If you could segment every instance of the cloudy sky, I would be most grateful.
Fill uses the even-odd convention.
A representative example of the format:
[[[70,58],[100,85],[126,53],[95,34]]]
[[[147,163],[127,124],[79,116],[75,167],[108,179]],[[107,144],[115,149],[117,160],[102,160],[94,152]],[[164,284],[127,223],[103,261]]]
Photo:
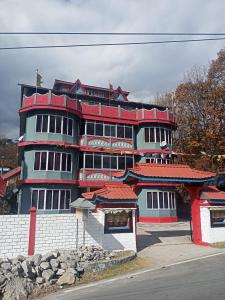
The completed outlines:
[[[206,65],[212,59],[216,57],[216,53],[225,45],[224,41],[182,44],[172,44],[117,47],[53,49],[16,50],[0,51],[0,133],[12,138],[18,138],[19,119],[18,115],[20,92],[17,83],[35,84],[35,69],[39,69],[46,87],[52,87],[55,78],[70,81],[74,81],[78,78],[84,83],[93,85],[108,86],[110,81],[114,87],[119,86],[131,92],[130,99],[141,101],[151,99],[158,94],[174,89],[178,83],[182,81],[184,73],[191,69],[195,65]],[[0,31],[66,31],[95,32],[99,31],[114,32],[225,32],[225,21],[224,17],[225,5],[225,0],[86,0],[0,0]],[[118,37],[38,36],[0,36],[0,47],[7,46],[90,43],[99,42],[145,41],[157,40],[157,37]]]

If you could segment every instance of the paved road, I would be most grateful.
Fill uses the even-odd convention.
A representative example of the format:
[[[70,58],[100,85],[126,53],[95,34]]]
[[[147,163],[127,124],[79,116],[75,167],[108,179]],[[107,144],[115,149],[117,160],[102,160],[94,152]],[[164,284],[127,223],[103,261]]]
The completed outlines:
[[[171,266],[166,268],[137,275],[132,278],[127,278],[112,282],[106,282],[96,286],[82,289],[75,289],[65,290],[48,297],[45,299],[52,300],[102,300],[136,300],[140,299],[145,300],[206,300],[225,300],[225,254],[189,262],[182,264]]]

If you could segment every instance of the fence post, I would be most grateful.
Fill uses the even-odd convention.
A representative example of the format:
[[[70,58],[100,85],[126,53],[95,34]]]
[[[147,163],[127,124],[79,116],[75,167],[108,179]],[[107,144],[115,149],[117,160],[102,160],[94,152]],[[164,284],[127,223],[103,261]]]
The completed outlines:
[[[29,233],[28,250],[28,256],[30,256],[34,255],[35,247],[35,241],[36,225],[36,208],[34,207],[33,206],[30,210],[30,222]]]

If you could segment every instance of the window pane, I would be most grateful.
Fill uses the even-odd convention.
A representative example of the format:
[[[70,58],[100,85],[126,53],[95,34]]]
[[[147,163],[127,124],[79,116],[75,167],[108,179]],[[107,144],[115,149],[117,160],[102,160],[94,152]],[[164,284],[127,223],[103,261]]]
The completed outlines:
[[[61,159],[61,153],[56,152],[55,155],[55,161],[54,170],[60,170],[60,165],[61,161],[60,157]]]
[[[169,206],[172,210],[173,206],[173,203],[172,194],[170,191],[169,196],[169,202],[170,204]]]
[[[66,166],[67,158],[67,154],[66,153],[62,153],[62,169],[60,170],[65,171],[66,171]]]
[[[87,122],[87,126],[86,124],[87,128],[87,135],[95,135],[95,129],[94,131],[95,127],[95,124],[93,123]]]
[[[63,134],[67,134],[67,128],[68,130],[67,123],[68,119],[64,117],[63,120]]]
[[[111,127],[111,137],[116,137],[116,127],[117,126],[113,125]]]
[[[37,115],[36,124],[36,132],[41,132],[42,124],[42,115]]]
[[[69,207],[71,200],[71,195],[69,194],[71,194],[69,190],[67,190],[66,193],[66,199],[65,208],[67,209],[71,208]]]
[[[105,125],[105,134],[103,135],[107,136],[111,136],[111,126],[109,125]]]
[[[133,157],[127,156],[126,157],[126,168],[133,168]]]
[[[71,154],[67,154],[67,171],[70,172],[71,172],[71,164],[72,160],[71,162],[72,156]]]
[[[47,155],[47,152],[41,152],[41,164],[40,169],[42,170],[46,170]]]
[[[158,201],[157,192],[153,192],[153,208],[156,209],[158,208]]]
[[[173,208],[176,209],[176,193],[173,193]]]
[[[50,116],[50,126],[49,131],[53,133],[55,133],[55,116]]]
[[[163,192],[159,192],[159,208],[161,208],[162,210],[163,206]]]
[[[156,142],[160,142],[160,129],[158,128],[156,128]]]
[[[155,142],[155,135],[154,137],[155,128],[151,127],[150,130],[150,142]]]
[[[99,169],[101,169],[102,168],[101,163],[101,155],[95,155],[94,153],[94,168]]]
[[[42,118],[42,132],[48,132],[48,115],[43,115]]]
[[[44,209],[44,201],[45,191],[43,190],[39,190],[39,196],[38,205],[38,209]]]
[[[124,126],[118,125],[117,126],[117,137],[120,138],[124,138],[125,137],[124,130]]]
[[[46,209],[51,209],[52,207],[52,190],[47,190],[46,193]]]
[[[120,169],[124,170],[125,168],[125,157],[121,156],[119,156],[118,159],[118,169]]]
[[[56,118],[56,133],[61,133],[61,118],[62,117],[58,116]]]
[[[35,152],[35,159],[34,166],[34,170],[39,170],[40,168],[40,152]]]
[[[125,138],[132,138],[132,127],[127,127],[126,125],[125,130]]]
[[[57,190],[53,190],[53,209],[58,209],[59,197],[59,191]]]
[[[31,207],[33,207],[37,208],[38,193],[38,190],[33,190],[32,195],[32,200]]]
[[[103,124],[101,123],[96,123],[96,135],[99,136],[103,136]]]
[[[83,122],[81,122],[80,133],[80,135],[84,135],[85,133],[85,123]]]
[[[80,154],[79,159],[79,168],[84,168],[84,155],[82,154]]]
[[[85,168],[93,168],[93,154],[85,154]]]
[[[61,190],[60,197],[60,209],[65,209],[65,190]]]
[[[117,169],[117,157],[113,156],[111,158],[111,168],[113,169]]]
[[[151,208],[153,208],[153,204],[152,193],[151,192],[147,192],[147,208],[153,209]]]
[[[54,162],[54,152],[49,152],[48,157],[48,170],[53,170]]]
[[[164,192],[164,208],[168,208],[169,207],[168,202],[168,192]]]
[[[72,136],[73,128],[73,120],[71,119],[69,119],[68,124],[68,135]]]
[[[105,169],[109,169],[110,167],[110,157],[108,156],[103,156],[103,168]]]
[[[161,142],[164,141],[165,141],[165,137],[164,128],[162,128],[160,129],[161,137]]]
[[[171,131],[169,129],[168,134],[169,135],[168,140],[169,144],[172,144],[171,133]]]

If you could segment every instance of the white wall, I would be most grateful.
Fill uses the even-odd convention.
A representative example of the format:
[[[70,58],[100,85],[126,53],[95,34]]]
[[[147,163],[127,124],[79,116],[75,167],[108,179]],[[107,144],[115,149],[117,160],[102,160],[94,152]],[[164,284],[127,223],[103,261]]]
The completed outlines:
[[[36,223],[35,246],[35,253],[40,253],[42,254],[57,249],[76,249],[76,247],[84,243],[87,245],[99,245],[108,250],[132,250],[136,251],[136,237],[135,218],[133,218],[133,223],[134,233],[104,234],[104,221],[105,217],[103,212],[99,211],[98,213],[91,213],[85,223],[85,229],[82,221],[78,220],[74,214],[49,214],[37,215]],[[4,215],[0,217],[0,257],[15,257],[20,254],[27,255],[28,251],[30,215]]]
[[[28,250],[29,228],[29,215],[0,215],[0,257],[14,257],[18,255],[19,254],[23,255],[27,255]]]
[[[200,207],[201,226],[202,236],[202,241],[208,243],[224,242],[225,240],[225,227],[223,227],[211,228],[210,221],[210,212],[209,207]]]

